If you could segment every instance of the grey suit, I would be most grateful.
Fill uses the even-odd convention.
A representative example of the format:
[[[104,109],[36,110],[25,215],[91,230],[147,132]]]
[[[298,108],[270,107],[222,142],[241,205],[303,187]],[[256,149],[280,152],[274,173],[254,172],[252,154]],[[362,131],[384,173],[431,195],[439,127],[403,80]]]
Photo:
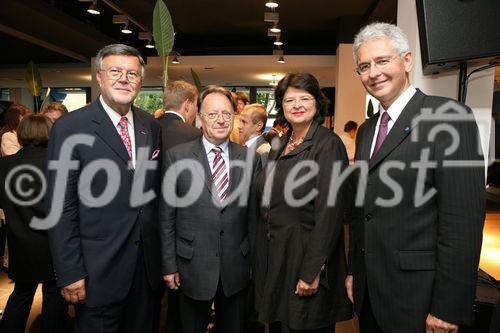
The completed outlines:
[[[165,170],[169,170],[176,161],[185,160],[175,166],[201,164],[201,169],[194,172],[181,172],[177,179],[165,178],[170,185],[163,189],[167,191],[174,191],[179,197],[183,197],[194,183],[202,187],[200,196],[188,207],[176,207],[175,203],[163,200],[160,209],[160,229],[162,245],[162,269],[164,274],[180,273],[182,294],[195,301],[212,301],[221,286],[226,297],[230,297],[245,289],[250,278],[251,250],[255,220],[253,204],[238,205],[238,201],[223,206],[217,205],[218,197],[213,185],[210,167],[201,138],[172,148],[164,156]],[[249,188],[259,159],[256,157],[246,179],[242,168],[231,168],[229,172],[229,192],[233,193],[242,181],[244,188]],[[230,164],[234,161],[244,161],[247,155],[247,149],[229,141],[229,154]]]
[[[261,134],[248,148],[253,150],[259,153],[261,160],[261,169],[264,169],[265,165],[266,165],[270,149],[271,148],[269,143],[265,140],[264,134]]]
[[[367,291],[376,321],[385,332],[425,333],[425,320],[429,313],[450,323],[469,324],[473,321],[473,304],[485,212],[484,165],[472,167],[445,167],[443,161],[474,160],[482,161],[477,143],[479,138],[476,123],[472,120],[460,120],[456,113],[451,118],[411,123],[426,108],[436,109],[446,103],[456,103],[449,99],[426,95],[417,90],[400,115],[375,157],[370,161],[370,150],[375,131],[378,115],[369,119],[359,129],[356,142],[356,161],[369,163],[364,205],[355,209],[350,236],[349,270],[354,277],[354,304],[356,312],[360,314]],[[391,163],[395,164],[388,174],[402,189],[402,197],[399,203],[385,207],[376,203],[377,197],[389,199],[396,195],[388,182],[382,180],[383,169]],[[461,140],[456,150],[450,154],[446,149],[452,142],[450,134],[440,133],[432,143],[428,138],[432,130],[443,124],[457,131]],[[418,162],[425,151],[429,152],[429,160],[437,162],[436,166],[426,171],[425,177],[417,182],[418,170],[413,162]],[[419,191],[418,186],[423,186],[425,192],[435,188],[436,194],[422,204],[416,204],[415,193]],[[447,105],[461,107],[467,116],[471,115],[470,109],[457,103]],[[420,140],[412,141],[412,134],[418,134]],[[450,106],[445,113],[450,114]]]

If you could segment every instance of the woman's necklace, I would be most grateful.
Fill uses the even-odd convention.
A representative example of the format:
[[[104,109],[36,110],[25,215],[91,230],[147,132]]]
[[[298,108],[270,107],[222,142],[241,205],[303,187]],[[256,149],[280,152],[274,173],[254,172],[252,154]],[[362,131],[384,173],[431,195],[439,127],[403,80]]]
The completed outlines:
[[[288,145],[287,143],[290,152],[292,151],[303,142],[303,138],[301,138],[297,140],[294,139],[294,132],[292,131],[291,135],[288,141]]]

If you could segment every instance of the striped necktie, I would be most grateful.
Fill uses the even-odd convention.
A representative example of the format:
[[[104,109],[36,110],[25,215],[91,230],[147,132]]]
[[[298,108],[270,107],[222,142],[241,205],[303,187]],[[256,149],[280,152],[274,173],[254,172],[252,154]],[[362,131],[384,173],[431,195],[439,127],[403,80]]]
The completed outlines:
[[[228,175],[225,162],[221,155],[222,149],[218,146],[211,149],[215,153],[215,157],[213,162],[212,173],[212,177],[214,184],[219,196],[221,204],[228,195],[228,186],[229,184],[228,179]]]

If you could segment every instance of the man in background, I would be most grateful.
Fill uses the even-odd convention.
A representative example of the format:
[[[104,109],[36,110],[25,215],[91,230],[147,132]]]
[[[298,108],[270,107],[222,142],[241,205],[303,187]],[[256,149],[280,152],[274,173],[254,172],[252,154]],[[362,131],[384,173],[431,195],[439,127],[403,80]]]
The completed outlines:
[[[267,120],[267,112],[263,105],[257,103],[245,105],[240,115],[240,122],[239,126],[240,140],[244,146],[255,151],[260,154],[261,158],[262,167],[264,166],[267,160],[267,156],[271,148],[270,144],[265,139],[263,134]]]
[[[196,87],[185,81],[179,80],[170,83],[164,90],[164,110],[163,114],[158,120],[162,128],[162,154],[171,148],[180,144],[194,140],[202,136],[202,132],[194,126],[197,110],[197,105],[196,105],[198,93]],[[166,318],[166,332],[171,333],[182,333],[179,306],[179,290],[170,289],[168,292],[168,298]]]
[[[350,165],[354,164],[355,148],[355,141],[356,133],[358,125],[357,123],[351,120],[345,124],[344,129],[344,133],[341,134],[340,137],[346,148],[347,154],[348,154],[349,162]]]

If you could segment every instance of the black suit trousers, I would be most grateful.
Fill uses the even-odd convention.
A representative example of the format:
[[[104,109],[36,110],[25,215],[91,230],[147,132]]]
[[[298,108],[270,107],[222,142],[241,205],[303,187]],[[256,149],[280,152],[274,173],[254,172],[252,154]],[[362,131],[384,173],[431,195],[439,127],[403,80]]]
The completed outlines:
[[[31,310],[33,299],[39,283],[28,283],[16,282],[14,289],[8,300],[0,327],[0,331],[4,333],[23,333]],[[42,306],[42,312],[40,333],[55,333],[64,332],[68,306],[66,302],[61,296],[59,288],[53,283],[44,283],[42,286],[42,293],[43,297]]]
[[[132,284],[127,296],[124,300],[110,305],[95,307],[88,307],[83,304],[76,307],[76,326],[78,329],[78,333],[119,333],[123,332],[132,333],[146,333],[153,332],[153,322],[155,310],[157,303],[157,290],[153,290],[148,281],[144,260],[142,245],[139,243],[138,256]]]
[[[201,333],[205,331],[209,321],[210,309],[213,301],[215,305],[215,321],[217,333],[243,333],[246,320],[246,288],[236,294],[229,297],[225,297],[221,281],[219,278],[219,282],[214,300],[206,301],[195,300],[186,296],[181,292],[179,293],[180,299],[180,310],[183,333]]]
[[[371,302],[368,290],[368,286],[365,286],[365,294],[363,298],[364,299],[360,314],[359,315],[359,321],[360,333],[384,333],[382,329],[379,326],[377,322],[373,313]]]

